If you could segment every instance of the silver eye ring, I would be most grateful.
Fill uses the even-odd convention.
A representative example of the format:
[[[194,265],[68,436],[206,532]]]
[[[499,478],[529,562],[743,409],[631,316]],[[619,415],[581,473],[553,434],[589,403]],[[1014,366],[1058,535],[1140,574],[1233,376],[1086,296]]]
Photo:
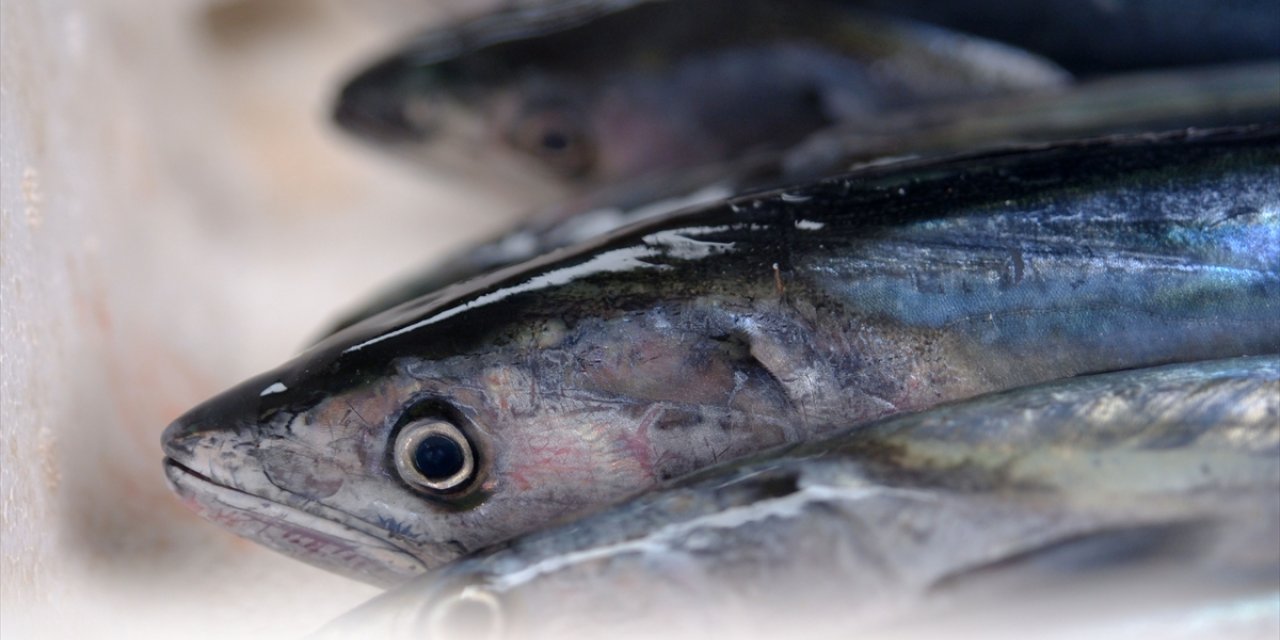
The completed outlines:
[[[409,423],[403,427],[397,435],[394,450],[395,465],[402,479],[413,487],[436,492],[448,491],[458,488],[471,478],[475,469],[475,458],[472,446],[463,433],[451,423],[438,419],[426,419]]]

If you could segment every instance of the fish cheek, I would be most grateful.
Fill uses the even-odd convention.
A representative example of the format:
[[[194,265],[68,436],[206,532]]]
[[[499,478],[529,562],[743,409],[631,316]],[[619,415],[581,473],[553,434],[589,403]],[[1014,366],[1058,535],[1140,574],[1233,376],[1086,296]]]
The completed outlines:
[[[633,331],[630,339],[597,345],[580,360],[583,365],[575,385],[621,401],[614,424],[629,425],[615,434],[643,464],[645,472],[657,482],[689,473],[705,466],[804,438],[803,425],[781,382],[754,356],[746,334],[730,333],[709,337],[690,332],[653,331]]]
[[[280,431],[262,439],[252,453],[260,464],[265,480],[292,497],[306,501],[324,501],[350,488],[349,481],[363,476],[362,468],[367,456],[365,434],[376,427],[363,420],[360,415],[382,410],[390,401],[384,390],[364,389],[358,394],[347,394],[328,399],[293,418],[289,425]]]
[[[724,403],[729,399],[734,383],[732,365],[712,346],[698,336],[687,333],[669,333],[637,330],[630,335],[596,342],[577,354],[579,379],[573,383],[581,389],[601,392],[631,400],[650,401],[662,400],[697,404]]]
[[[264,475],[271,484],[284,491],[310,501],[317,501],[334,496],[341,490],[349,475],[348,469],[336,461],[354,458],[355,452],[334,449],[323,454],[295,449],[296,444],[275,440],[264,440],[255,453],[261,464]]]
[[[731,331],[708,336],[693,332],[676,332],[656,328],[648,331],[635,330],[611,340],[603,340],[576,354],[578,379],[574,381],[576,386],[635,401],[666,401],[681,404],[722,407],[726,409],[771,415],[789,414],[793,411],[784,386],[757,354],[750,337],[741,332]]]
[[[481,487],[492,499],[477,510],[476,517],[486,518],[492,527],[516,534],[558,518],[591,509],[654,484],[651,468],[652,453],[643,433],[636,429],[636,404],[579,385],[565,378],[570,367],[546,363],[531,370],[523,366],[493,365],[484,371],[486,402],[477,405],[476,420],[486,422],[488,445],[492,451]]]

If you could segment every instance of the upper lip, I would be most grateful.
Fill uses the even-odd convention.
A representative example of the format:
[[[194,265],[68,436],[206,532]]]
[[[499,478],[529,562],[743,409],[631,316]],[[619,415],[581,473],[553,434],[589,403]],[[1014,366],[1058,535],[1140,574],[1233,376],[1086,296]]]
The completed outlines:
[[[171,455],[167,455],[163,460],[164,467],[177,467],[180,471],[211,484],[216,485],[231,490],[237,490],[231,487],[227,487],[198,472],[183,464]]]

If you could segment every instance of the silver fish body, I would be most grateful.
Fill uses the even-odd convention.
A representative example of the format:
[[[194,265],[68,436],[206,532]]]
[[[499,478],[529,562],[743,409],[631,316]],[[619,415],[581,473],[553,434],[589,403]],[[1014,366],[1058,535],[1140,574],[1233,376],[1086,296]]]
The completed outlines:
[[[163,435],[168,479],[193,508],[234,531],[320,566],[382,584],[395,584],[476,549],[599,509],[673,478],[775,446],[815,439],[854,425],[977,395],[1085,373],[1280,351],[1280,134],[1272,127],[1055,145],[868,169],[804,185],[736,198],[623,231],[414,301],[344,329],[277,369],[257,376],[188,412]]]
[[[332,623],[319,637],[452,638],[728,637],[768,638],[797,634],[820,638],[872,633],[890,637],[1023,636],[1032,629],[1052,637],[1128,637],[1136,631],[1174,630],[1192,637],[1273,637],[1280,624],[1280,360],[1273,356],[1170,366],[1085,377],[983,397],[888,420],[749,462],[722,466],[575,523],[527,536],[454,564],[387,594]]]

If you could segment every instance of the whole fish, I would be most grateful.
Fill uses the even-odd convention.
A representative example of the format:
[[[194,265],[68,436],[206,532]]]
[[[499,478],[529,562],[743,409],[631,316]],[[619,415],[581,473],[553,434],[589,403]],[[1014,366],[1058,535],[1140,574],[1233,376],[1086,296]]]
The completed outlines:
[[[1011,144],[1193,127],[1209,127],[1280,121],[1280,61],[1166,71],[1119,74],[1051,91],[906,110],[878,119],[873,131],[853,123],[819,132],[792,148],[781,152],[692,168],[678,168],[643,179],[599,189],[538,212],[498,237],[435,261],[377,293],[336,321],[333,331],[453,283],[523,261],[642,220],[754,190],[781,186],[843,171],[856,164],[886,157],[931,155]]]
[[[1267,127],[1062,144],[863,170],[783,190],[744,196],[628,229],[408,303],[336,333],[286,364],[243,383],[182,416],[164,432],[165,470],[175,490],[203,515],[246,536],[315,564],[382,584],[393,584],[473,550],[595,510],[671,478],[774,446],[816,438],[859,423],[990,392],[1073,375],[1165,363],[1280,351],[1280,129]]]
[[[955,637],[965,623],[976,638],[1056,631],[1066,637],[1122,637],[1177,612],[1169,628],[1184,633],[1209,624],[1191,637],[1275,637],[1280,620],[1280,356],[1170,366],[1091,376],[991,395],[877,423],[758,460],[725,465],[574,523],[526,536],[448,566],[370,602],[327,627],[319,637],[454,638],[844,637],[868,631],[895,637]]]
[[[461,168],[469,180],[483,175],[496,185],[539,176],[578,185],[609,183],[676,166],[687,166],[792,144],[812,131],[839,122],[867,120],[913,105],[1063,85],[1069,76],[1050,63],[1005,46],[900,19],[889,19],[824,0],[798,3],[775,0],[617,0],[610,2],[576,0],[508,10],[426,33],[395,54],[359,74],[341,90],[334,117],[344,129],[396,153],[427,162],[433,169]]]

